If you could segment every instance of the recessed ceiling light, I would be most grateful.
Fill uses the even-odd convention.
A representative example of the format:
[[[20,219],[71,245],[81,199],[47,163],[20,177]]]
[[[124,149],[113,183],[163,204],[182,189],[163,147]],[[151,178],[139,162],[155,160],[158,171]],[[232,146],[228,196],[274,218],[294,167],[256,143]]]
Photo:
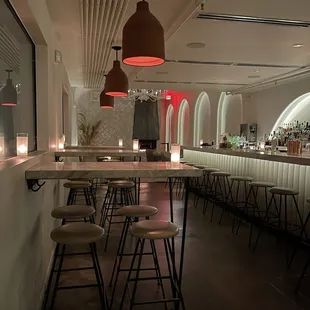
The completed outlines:
[[[187,44],[187,47],[192,48],[204,48],[205,46],[205,44],[201,42],[195,42]]]
[[[253,72],[258,73],[261,71],[257,69]]]
[[[301,43],[295,43],[297,44],[293,44],[293,48],[302,48],[304,45]]]
[[[258,75],[252,75],[248,76],[249,79],[253,79],[260,78],[260,76]]]

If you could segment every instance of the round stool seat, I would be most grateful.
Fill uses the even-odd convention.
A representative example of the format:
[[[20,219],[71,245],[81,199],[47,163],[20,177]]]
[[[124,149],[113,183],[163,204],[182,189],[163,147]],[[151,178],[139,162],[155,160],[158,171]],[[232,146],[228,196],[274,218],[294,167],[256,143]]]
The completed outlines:
[[[299,192],[293,189],[285,187],[273,187],[268,191],[273,194],[286,195],[298,195],[299,193]]]
[[[116,180],[118,181],[113,181],[109,182],[108,186],[112,188],[133,188],[135,186],[134,182],[125,180]]]
[[[104,234],[104,229],[97,225],[89,223],[69,223],[71,224],[66,224],[58,227],[53,230],[50,235],[52,240],[57,243],[64,244],[86,244],[93,243],[100,240]]]
[[[71,182],[67,182],[62,185],[66,188],[73,189],[85,189],[91,187],[91,185],[89,181],[69,181]]]
[[[252,181],[253,179],[252,177],[242,176],[231,176],[231,180],[238,181]]]
[[[307,198],[306,201],[308,203],[310,203],[310,198]]]
[[[120,215],[128,217],[147,217],[152,216],[158,213],[158,209],[152,206],[146,205],[131,205],[127,206],[124,206],[119,209],[117,213]]]
[[[219,171],[217,172],[212,172],[211,174],[212,176],[225,177],[231,176],[231,174],[227,172],[223,172]]]
[[[132,224],[131,230],[131,234],[136,237],[144,239],[150,239],[154,240],[159,239],[166,239],[175,237],[179,232],[179,227],[175,224],[167,221],[159,220],[143,220],[145,221],[140,221],[136,223]]]
[[[93,179],[83,178],[69,178],[66,180],[71,181],[86,182],[86,181],[91,182],[92,180]]]
[[[195,163],[187,162],[186,165],[191,166],[192,166],[192,167],[196,165]]]
[[[274,187],[275,185],[275,184],[271,182],[257,181],[252,181],[254,182],[250,182],[249,185],[249,186],[256,187],[266,187],[266,188],[270,187]]]
[[[85,218],[91,216],[95,214],[95,210],[93,207],[85,205],[72,205],[68,206],[64,206],[55,208],[51,213],[51,214],[53,218],[62,219],[76,219]]]
[[[209,167],[211,168],[206,168],[202,169],[205,170],[203,171],[207,173],[218,172],[220,171],[220,169],[214,168]]]
[[[198,168],[199,169],[204,169],[209,167],[205,165],[195,165],[194,167]]]

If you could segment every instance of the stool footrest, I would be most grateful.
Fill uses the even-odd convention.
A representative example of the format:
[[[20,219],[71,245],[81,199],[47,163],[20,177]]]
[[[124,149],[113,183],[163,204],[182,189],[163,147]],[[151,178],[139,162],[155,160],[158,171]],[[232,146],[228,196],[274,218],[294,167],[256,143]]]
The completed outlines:
[[[147,271],[158,270],[158,268],[152,267],[148,268],[140,268],[139,270],[142,271]],[[132,269],[128,268],[120,268],[119,271],[131,271],[129,270],[134,271],[136,271],[139,269],[135,268]]]
[[[87,284],[83,285],[78,285],[66,286],[58,287],[57,290],[65,290],[70,289],[85,288],[98,287],[98,284]],[[102,286],[102,285],[103,284],[99,285]]]
[[[76,271],[87,270],[91,270],[95,268],[93,267],[81,267],[77,268],[69,268],[60,270],[60,272],[67,272]],[[54,271],[54,272],[58,272],[58,269],[57,269],[55,270]]]
[[[151,304],[166,303],[176,302],[180,300],[177,298],[173,298],[175,299],[164,299],[153,301],[137,302],[136,302],[132,304],[133,306],[135,305],[139,306],[137,305],[147,305]]]
[[[132,278],[127,280],[130,282],[144,281],[153,280],[163,279],[162,280],[168,279],[172,279],[168,276],[162,276],[160,277],[152,277]],[[143,270],[142,268],[139,270]],[[134,270],[133,268],[132,270]]]

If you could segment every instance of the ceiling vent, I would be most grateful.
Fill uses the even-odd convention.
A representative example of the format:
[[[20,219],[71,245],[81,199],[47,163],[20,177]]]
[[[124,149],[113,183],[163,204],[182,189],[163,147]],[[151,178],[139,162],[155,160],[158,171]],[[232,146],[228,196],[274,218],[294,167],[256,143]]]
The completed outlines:
[[[236,86],[243,86],[247,84],[235,83],[216,82],[202,82],[180,81],[169,81],[143,80],[135,80],[134,82],[138,83],[142,83],[167,84],[188,84],[207,85],[217,85]]]
[[[280,19],[260,17],[249,16],[239,15],[231,15],[225,14],[211,13],[199,12],[193,17],[197,19],[209,20],[226,21],[235,22],[239,22],[254,23],[270,25],[279,26],[299,27],[307,28],[310,26],[310,22],[306,21],[294,20]]]
[[[252,67],[271,68],[292,69],[300,68],[300,66],[296,65],[285,65],[269,64],[249,63],[244,63],[228,62],[208,61],[203,61],[183,60],[166,60],[166,63],[184,64],[211,65],[227,66],[242,67]]]

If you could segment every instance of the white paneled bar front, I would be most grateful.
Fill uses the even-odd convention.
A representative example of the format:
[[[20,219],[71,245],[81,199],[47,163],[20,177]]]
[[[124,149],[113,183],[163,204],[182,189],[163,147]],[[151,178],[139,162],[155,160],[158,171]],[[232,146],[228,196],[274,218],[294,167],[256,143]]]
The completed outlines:
[[[269,155],[260,153],[237,151],[209,149],[205,148],[185,148],[183,150],[183,159],[189,162],[206,165],[213,168],[218,168],[222,171],[227,171],[233,175],[242,176],[249,176],[253,177],[255,181],[266,181],[275,183],[278,186],[294,188],[299,191],[298,200],[299,208],[304,218],[308,214],[310,205],[306,202],[306,198],[310,197],[310,155],[296,156],[290,156],[285,154],[281,155]]]

